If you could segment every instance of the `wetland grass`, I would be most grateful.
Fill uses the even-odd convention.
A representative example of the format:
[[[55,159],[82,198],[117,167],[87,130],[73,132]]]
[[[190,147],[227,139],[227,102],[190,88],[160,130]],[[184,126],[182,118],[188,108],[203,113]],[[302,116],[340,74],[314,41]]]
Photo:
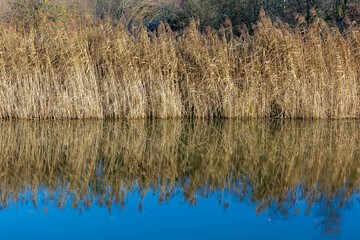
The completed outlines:
[[[307,24],[299,18],[299,25],[293,30],[285,24],[272,21],[262,13],[261,20],[255,25],[253,35],[244,28],[240,36],[233,36],[231,23],[217,32],[210,29],[205,33],[200,32],[197,23],[193,22],[183,31],[173,32],[167,24],[161,24],[154,32],[140,26],[130,30],[106,20],[94,23],[85,19],[72,20],[67,24],[50,22],[39,28],[31,27],[21,28],[13,24],[0,22],[0,118],[35,119],[87,119],[124,118],[128,119],[149,118],[272,118],[310,119],[360,118],[360,104],[360,27],[350,26],[346,32],[341,33],[339,29],[330,27],[321,19],[314,17],[312,24]]]

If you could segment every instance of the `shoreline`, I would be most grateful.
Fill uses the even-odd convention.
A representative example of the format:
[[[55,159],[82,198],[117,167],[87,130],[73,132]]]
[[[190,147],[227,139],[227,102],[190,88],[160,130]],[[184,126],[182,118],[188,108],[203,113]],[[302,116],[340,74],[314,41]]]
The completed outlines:
[[[0,34],[0,119],[176,119],[180,118],[223,119],[360,119],[360,27],[353,26],[346,34],[341,34],[338,28],[331,28],[320,18],[307,27],[300,25],[294,29],[287,28],[285,24],[273,21],[263,14],[251,35],[245,28],[240,36],[233,36],[231,23],[219,31],[209,30],[206,34],[199,31],[197,23],[193,22],[183,32],[173,32],[165,22],[154,32],[141,27],[132,31],[125,29],[121,24],[114,26],[105,22],[98,26],[82,24],[65,27],[51,22],[41,34],[35,29],[30,29],[26,32],[17,31],[15,27],[0,23],[3,30]]]

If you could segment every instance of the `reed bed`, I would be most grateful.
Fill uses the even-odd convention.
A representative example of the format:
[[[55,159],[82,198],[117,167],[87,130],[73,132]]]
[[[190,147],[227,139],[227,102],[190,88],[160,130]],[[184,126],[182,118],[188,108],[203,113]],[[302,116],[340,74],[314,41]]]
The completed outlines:
[[[244,26],[241,36],[234,36],[230,22],[218,32],[210,29],[205,33],[199,32],[198,23],[193,22],[183,31],[173,32],[167,24],[161,24],[156,31],[150,31],[143,27],[135,27],[130,30],[108,20],[93,22],[85,18],[67,23],[48,22],[37,28],[29,26],[22,28],[17,25],[0,22],[0,118],[33,119],[91,119],[200,118],[262,118],[321,119],[360,118],[359,82],[360,78],[360,28],[352,24],[345,33],[336,28],[331,28],[319,17],[308,25],[299,17],[299,25],[293,29],[280,22],[273,22],[262,13],[261,19],[254,27],[254,33],[250,35]]]
[[[177,195],[190,204],[198,204],[199,198],[206,198],[215,195],[219,197],[219,203],[226,209],[229,205],[230,195],[242,201],[246,200],[251,203],[259,214],[266,212],[286,218],[293,215],[298,201],[305,201],[309,208],[308,213],[317,205],[339,211],[353,201],[354,197],[359,190],[360,182],[359,142],[360,128],[356,122],[283,122],[243,122],[229,121],[207,122],[201,121],[187,122],[177,121],[150,122],[144,121],[118,122],[86,121],[65,122],[4,121],[0,122],[0,198],[1,208],[7,208],[30,202],[35,206],[53,204],[61,208],[71,208],[78,209],[89,208],[94,204],[111,209],[115,206],[124,208],[132,195],[136,193],[141,196],[140,209],[148,193],[155,193],[160,203],[167,202]]]

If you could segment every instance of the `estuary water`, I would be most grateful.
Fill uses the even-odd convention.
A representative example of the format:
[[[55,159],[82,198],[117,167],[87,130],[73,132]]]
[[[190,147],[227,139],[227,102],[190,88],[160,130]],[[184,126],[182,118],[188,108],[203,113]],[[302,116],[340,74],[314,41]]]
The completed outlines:
[[[360,239],[360,202],[359,198],[360,176],[360,121],[238,121],[232,120],[212,121],[198,120],[138,121],[0,121],[0,230],[2,239],[305,239]]]

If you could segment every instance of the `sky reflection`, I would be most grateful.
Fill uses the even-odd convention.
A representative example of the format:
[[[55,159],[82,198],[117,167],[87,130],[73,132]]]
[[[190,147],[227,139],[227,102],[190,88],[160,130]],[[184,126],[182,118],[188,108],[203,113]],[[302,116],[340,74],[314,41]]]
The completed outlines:
[[[45,122],[19,121],[11,122],[1,121],[0,126],[0,178],[1,182],[0,193],[0,229],[4,238],[94,239],[109,237],[117,239],[330,239],[357,239],[360,232],[357,228],[360,216],[358,194],[360,161],[359,157],[360,127],[355,121],[324,122],[294,121],[289,122],[201,121],[146,121],[124,122],[81,121]]]

